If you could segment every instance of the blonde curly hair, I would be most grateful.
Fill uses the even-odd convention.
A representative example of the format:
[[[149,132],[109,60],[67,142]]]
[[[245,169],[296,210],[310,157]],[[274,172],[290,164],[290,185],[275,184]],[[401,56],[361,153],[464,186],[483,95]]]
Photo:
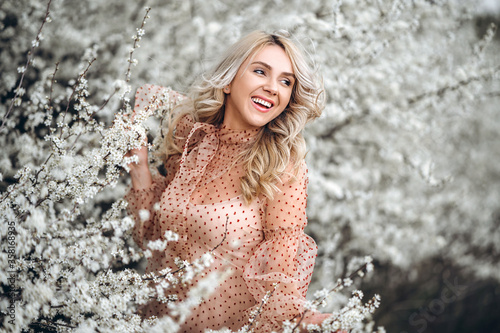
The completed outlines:
[[[169,124],[164,143],[165,151],[165,158],[182,152],[182,147],[177,146],[174,139],[176,126],[180,119],[187,114],[191,115],[194,121],[207,123],[215,125],[221,125],[224,118],[226,96],[223,91],[224,87],[232,82],[240,67],[248,58],[252,57],[267,45],[276,45],[282,48],[290,59],[296,79],[292,91],[290,102],[281,114],[264,126],[257,135],[256,143],[241,155],[238,160],[243,163],[245,175],[241,180],[241,189],[245,202],[248,203],[261,194],[271,200],[277,190],[276,183],[280,181],[283,174],[289,171],[291,166],[292,174],[296,175],[306,154],[306,149],[302,131],[307,122],[319,117],[324,107],[325,96],[322,81],[315,69],[306,58],[304,52],[285,30],[270,34],[262,31],[254,31],[241,39],[234,44],[226,51],[221,60],[212,71],[204,75],[191,86],[187,99],[173,110],[175,115]]]

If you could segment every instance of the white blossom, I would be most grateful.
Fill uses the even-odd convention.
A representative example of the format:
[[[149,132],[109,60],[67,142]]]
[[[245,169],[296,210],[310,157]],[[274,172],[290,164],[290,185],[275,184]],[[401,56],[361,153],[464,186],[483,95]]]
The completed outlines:
[[[181,92],[220,55],[224,48],[255,27],[255,13],[259,15],[260,28],[271,31],[281,28],[291,29],[315,60],[324,78],[327,105],[321,118],[305,128],[309,172],[308,231],[318,243],[319,253],[310,291],[315,295],[306,307],[326,306],[321,310],[333,313],[332,320],[321,325],[322,331],[351,330],[366,322],[367,331],[385,331],[370,322],[371,314],[381,303],[377,295],[364,303],[360,291],[349,297],[349,291],[358,286],[357,269],[379,292],[391,292],[393,283],[373,267],[391,267],[417,280],[419,265],[437,257],[460,267],[469,275],[495,282],[500,280],[498,265],[499,237],[494,218],[500,200],[497,157],[498,153],[498,47],[493,26],[485,25],[484,35],[476,39],[476,22],[499,12],[497,1],[369,1],[361,5],[356,1],[292,1],[288,3],[255,1],[250,7],[236,2],[156,3],[151,16],[162,21],[162,29],[146,29],[134,6],[116,6],[116,1],[89,1],[76,6],[54,1],[48,14],[42,1],[12,7],[10,1],[0,3],[0,23],[17,22],[0,29],[2,51],[0,93],[7,102],[0,106],[0,212],[2,243],[0,279],[4,291],[8,282],[7,223],[16,223],[15,252],[16,286],[22,290],[21,301],[15,303],[16,322],[5,329],[19,332],[57,318],[65,318],[58,323],[75,327],[74,331],[176,332],[194,305],[211,292],[222,276],[211,275],[194,287],[188,299],[178,300],[170,288],[180,283],[190,283],[214,262],[210,252],[193,262],[178,260],[179,266],[147,274],[127,268],[178,239],[176,233],[168,232],[142,252],[131,239],[134,219],[126,214],[122,198],[127,185],[124,171],[138,157],[122,158],[126,151],[142,146],[149,134],[153,166],[161,165],[163,139],[159,133],[174,106],[183,99]],[[131,91],[146,82],[169,86],[132,120]],[[180,317],[169,316],[143,321],[136,313],[137,307],[154,297],[167,302]],[[140,213],[145,222],[160,207],[156,203],[152,210]],[[0,309],[5,313],[9,301],[4,295],[0,300]],[[283,332],[291,332],[294,324],[287,322]],[[53,330],[70,328],[52,322]],[[43,21],[50,23],[38,32]]]

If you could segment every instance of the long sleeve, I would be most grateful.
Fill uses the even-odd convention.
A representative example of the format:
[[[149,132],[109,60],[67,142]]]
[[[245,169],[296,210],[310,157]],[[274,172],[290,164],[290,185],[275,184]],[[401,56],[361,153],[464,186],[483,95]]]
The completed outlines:
[[[160,235],[155,235],[155,230],[153,224],[155,212],[155,204],[159,203],[162,193],[175,174],[178,168],[179,156],[175,155],[169,157],[165,164],[168,174],[164,177],[154,171],[153,182],[149,188],[141,190],[130,189],[124,198],[128,203],[128,209],[129,214],[133,215],[136,223],[134,227],[133,234],[134,239],[139,246],[144,249],[144,241],[156,239]],[[153,96],[161,97],[162,91],[167,88],[160,86],[147,84],[137,89],[134,106],[134,113],[139,113],[147,107],[152,105],[153,101]],[[179,98],[180,95],[174,91],[170,91],[171,98]],[[181,126],[186,128],[186,125]]]
[[[265,213],[264,240],[259,246],[245,267],[243,276],[249,289],[258,304],[249,310],[249,312],[258,309],[262,300],[268,291],[273,290],[273,284],[278,283],[276,290],[262,309],[258,317],[258,331],[279,331],[281,324],[284,320],[290,320],[303,312],[306,293],[310,282],[317,251],[317,247],[313,239],[304,233],[304,228],[307,224],[306,215],[306,204],[307,170],[304,162],[303,168],[295,180],[293,176],[278,185],[280,189],[272,201],[266,202]]]
[[[162,193],[166,186],[166,181],[165,177],[156,174],[153,178],[153,183],[149,188],[141,190],[137,190],[130,188],[129,192],[126,194],[125,199],[128,203],[127,209],[128,213],[134,217],[135,223],[133,231],[133,237],[136,243],[144,250],[144,242],[147,240],[152,240],[156,238],[153,224],[155,212],[155,204],[159,203]]]
[[[157,102],[158,106],[162,106],[160,99],[163,93],[167,88],[162,86],[146,84],[137,89],[135,96],[134,109],[134,114],[145,110],[148,106],[151,107],[155,101],[155,97],[159,100]],[[170,100],[176,105],[180,100],[184,99],[184,96],[173,90],[169,90],[169,96]]]

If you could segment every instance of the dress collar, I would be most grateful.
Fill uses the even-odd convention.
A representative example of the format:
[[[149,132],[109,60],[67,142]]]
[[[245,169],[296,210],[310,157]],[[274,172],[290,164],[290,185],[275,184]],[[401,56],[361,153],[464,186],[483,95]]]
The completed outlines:
[[[188,147],[192,147],[198,142],[202,140],[205,135],[216,137],[221,144],[230,145],[241,145],[246,146],[246,144],[255,142],[261,129],[243,130],[239,130],[231,129],[224,125],[212,125],[207,123],[194,121],[191,115],[187,114],[178,122],[176,130],[176,138],[175,138],[177,146],[183,147],[189,140]]]
[[[259,128],[248,130],[239,130],[231,129],[224,125],[221,125],[217,130],[217,132],[220,142],[227,144],[238,144],[254,142],[257,138],[257,134],[262,130]]]

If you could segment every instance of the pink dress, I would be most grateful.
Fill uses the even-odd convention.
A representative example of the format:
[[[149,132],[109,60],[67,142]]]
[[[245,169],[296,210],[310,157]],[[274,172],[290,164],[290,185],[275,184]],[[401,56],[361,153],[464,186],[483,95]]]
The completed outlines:
[[[152,186],[145,190],[130,190],[126,198],[129,203],[129,210],[135,217],[134,239],[143,249],[149,240],[161,239],[168,229],[179,234],[179,241],[169,242],[165,251],[153,251],[153,255],[148,260],[147,271],[157,271],[167,267],[175,269],[174,258],[178,257],[191,262],[213,249],[214,262],[205,273],[231,268],[231,272],[210,296],[194,309],[182,327],[181,332],[203,332],[206,328],[217,329],[225,327],[236,330],[248,323],[251,312],[259,307],[267,291],[273,289],[273,283],[280,282],[277,288],[257,318],[256,332],[278,331],[282,321],[291,319],[304,311],[303,305],[313,269],[317,248],[314,240],[304,233],[306,222],[306,199],[307,171],[304,163],[302,172],[295,178],[288,176],[276,185],[279,190],[272,201],[260,196],[247,205],[243,201],[240,188],[240,178],[243,174],[242,164],[232,164],[240,152],[254,143],[259,129],[251,131],[232,130],[203,123],[195,123],[186,115],[176,127],[176,137],[180,137],[178,144],[185,148],[182,154],[171,156],[165,164],[168,173],[166,177],[155,176]],[[161,87],[147,86],[138,90],[136,97],[136,108],[145,107],[153,93],[157,93]],[[170,312],[165,304],[152,300],[142,311],[145,318],[152,315],[161,316]],[[178,287],[177,292],[180,300],[184,298],[192,285]],[[141,221],[138,214],[141,209],[151,210],[150,218]]]

